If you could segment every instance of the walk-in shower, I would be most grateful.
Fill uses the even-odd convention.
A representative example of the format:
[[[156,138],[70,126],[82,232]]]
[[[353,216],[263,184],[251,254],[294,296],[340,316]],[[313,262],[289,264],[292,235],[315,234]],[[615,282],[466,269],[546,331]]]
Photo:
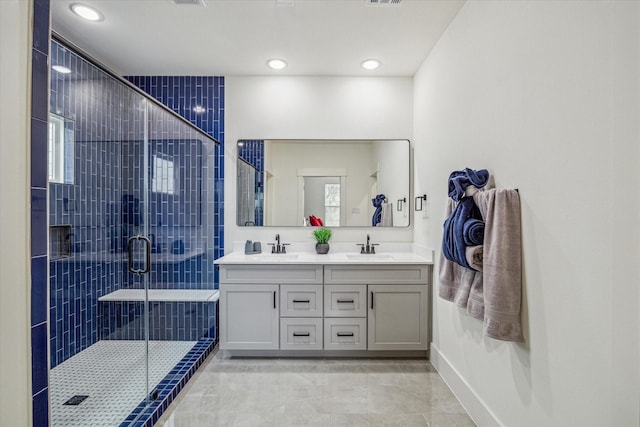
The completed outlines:
[[[48,168],[49,172],[50,384],[50,413],[52,426],[120,425],[125,419],[131,421],[150,413],[147,409],[170,385],[180,382],[180,376],[200,350],[210,349],[216,338],[217,292],[214,279],[215,207],[215,159],[219,149],[217,142],[126,83],[101,69],[59,42],[53,41],[51,47],[51,72]]]

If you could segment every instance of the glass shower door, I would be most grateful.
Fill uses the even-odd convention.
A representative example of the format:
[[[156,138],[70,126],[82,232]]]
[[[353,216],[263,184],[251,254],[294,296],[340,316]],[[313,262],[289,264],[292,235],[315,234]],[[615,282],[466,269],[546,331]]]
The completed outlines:
[[[148,114],[148,160],[150,174],[148,178],[149,226],[152,248],[152,267],[150,277],[150,344],[152,348],[164,349],[165,356],[160,365],[172,360],[176,364],[201,338],[212,338],[216,335],[211,299],[214,292],[214,224],[215,142],[155,104],[149,103]],[[155,366],[153,350],[151,354],[151,367]],[[152,377],[151,384],[157,384]]]
[[[148,284],[143,275],[129,272],[128,240],[135,235],[148,236],[148,222],[144,215],[148,205],[142,183],[148,174],[144,153],[146,101],[143,96],[56,42],[51,43],[51,65],[64,65],[72,71],[68,75],[51,71],[50,113],[54,116],[50,139],[59,128],[60,142],[51,141],[49,159],[63,180],[49,174],[50,272],[50,367],[49,378],[52,426],[119,425],[148,394],[146,333],[145,329],[146,291]],[[133,268],[146,268],[139,261],[145,258],[141,248],[134,247],[131,254],[135,257]]]

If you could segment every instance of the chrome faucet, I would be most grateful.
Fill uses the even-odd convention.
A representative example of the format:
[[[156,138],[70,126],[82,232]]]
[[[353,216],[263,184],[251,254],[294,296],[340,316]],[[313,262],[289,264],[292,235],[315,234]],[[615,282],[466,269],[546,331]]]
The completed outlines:
[[[280,235],[276,233],[275,240],[276,238],[276,243],[269,243],[272,247],[271,253],[278,254],[285,254],[286,252],[286,246],[290,244],[282,243],[280,243]]]
[[[367,234],[366,239],[366,245],[364,244],[356,244],[360,246],[361,246],[361,254],[375,254],[375,246],[380,245],[378,244],[374,244],[370,243],[370,236],[371,235]]]

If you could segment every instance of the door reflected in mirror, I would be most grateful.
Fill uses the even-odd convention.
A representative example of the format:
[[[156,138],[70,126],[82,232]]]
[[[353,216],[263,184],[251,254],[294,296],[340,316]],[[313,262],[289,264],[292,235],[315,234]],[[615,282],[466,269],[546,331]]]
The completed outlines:
[[[238,140],[237,145],[238,152],[237,169],[237,225],[242,226],[318,226],[405,227],[409,225],[409,177],[410,151],[409,140]]]

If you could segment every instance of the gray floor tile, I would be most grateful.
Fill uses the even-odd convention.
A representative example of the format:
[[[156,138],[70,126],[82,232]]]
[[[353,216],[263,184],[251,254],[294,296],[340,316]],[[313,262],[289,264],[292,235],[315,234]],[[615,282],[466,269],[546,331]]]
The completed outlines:
[[[474,423],[428,361],[424,359],[343,359],[231,358],[218,353],[208,359],[193,380],[158,422],[156,427],[208,426],[325,426],[329,427],[390,426],[473,427]]]

